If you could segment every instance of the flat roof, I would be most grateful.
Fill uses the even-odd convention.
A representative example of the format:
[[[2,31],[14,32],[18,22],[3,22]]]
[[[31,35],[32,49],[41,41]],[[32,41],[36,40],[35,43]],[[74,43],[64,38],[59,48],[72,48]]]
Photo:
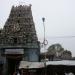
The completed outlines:
[[[21,61],[20,64],[19,69],[25,68],[26,69],[36,68],[40,68],[44,67],[44,63],[42,62],[31,62],[25,61]]]
[[[25,61],[21,61],[19,67],[19,69],[23,69],[22,68],[26,69],[39,68],[44,68],[45,67],[45,63],[44,65],[45,62],[31,62]],[[75,61],[73,60],[64,60],[60,61],[47,61],[46,64],[46,66],[53,65],[60,65],[71,66],[75,66]]]
[[[62,65],[71,66],[75,66],[75,60],[63,60],[59,61],[50,61],[46,62],[46,65]]]

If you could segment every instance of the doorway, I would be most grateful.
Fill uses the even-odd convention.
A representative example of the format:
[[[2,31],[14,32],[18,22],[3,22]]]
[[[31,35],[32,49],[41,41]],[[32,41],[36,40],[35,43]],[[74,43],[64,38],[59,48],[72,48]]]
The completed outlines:
[[[18,68],[19,68],[19,64],[22,59],[22,55],[9,55],[11,56],[7,56],[7,68],[8,66],[7,71],[7,75],[13,75],[13,73],[17,72]]]
[[[8,59],[8,63],[7,61],[8,65],[7,63],[8,67],[8,75],[13,75],[13,73],[17,71],[20,61],[18,60],[12,59]]]

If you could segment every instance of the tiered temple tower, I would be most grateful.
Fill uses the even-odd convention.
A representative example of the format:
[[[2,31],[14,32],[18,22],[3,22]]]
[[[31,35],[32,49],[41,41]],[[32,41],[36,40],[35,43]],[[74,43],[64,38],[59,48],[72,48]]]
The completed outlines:
[[[12,7],[9,17],[6,22],[3,29],[1,30],[0,31],[0,47],[1,53],[4,58],[4,60],[7,60],[4,62],[7,62],[8,72],[10,69],[11,66],[14,70],[14,67],[13,66],[17,64],[15,63],[19,64],[17,63],[22,60],[29,61],[39,61],[40,49],[39,43],[38,40],[36,33],[35,27],[34,23],[31,9],[31,5],[27,6],[29,5],[21,5],[14,7],[14,6]],[[14,63],[13,65],[10,63]]]

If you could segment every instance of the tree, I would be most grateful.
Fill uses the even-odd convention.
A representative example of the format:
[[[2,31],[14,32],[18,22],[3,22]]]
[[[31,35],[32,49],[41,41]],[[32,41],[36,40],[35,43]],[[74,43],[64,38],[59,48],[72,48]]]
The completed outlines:
[[[42,56],[44,56],[42,57],[46,56],[46,58],[53,61],[55,58],[55,60],[64,59],[71,59],[72,58],[72,54],[71,51],[67,50],[64,49],[61,45],[62,44],[57,43],[55,44],[51,44],[53,45],[49,46],[47,50],[48,50],[45,54],[44,52]]]
[[[64,47],[63,49],[61,45],[57,43],[58,44],[54,44],[48,47],[48,53],[51,55],[57,56],[58,57],[62,55],[60,54],[64,51]]]
[[[66,50],[64,51],[63,52],[61,56],[62,59],[71,59],[72,58],[72,54],[71,51]]]

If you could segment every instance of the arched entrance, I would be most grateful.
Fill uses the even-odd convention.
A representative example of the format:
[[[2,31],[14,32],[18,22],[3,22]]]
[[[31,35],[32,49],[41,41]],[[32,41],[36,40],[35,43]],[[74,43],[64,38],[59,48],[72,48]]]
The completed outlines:
[[[13,73],[17,71],[19,64],[23,57],[24,51],[24,49],[6,49],[5,52],[7,64],[6,63],[7,67],[7,75],[13,75]]]
[[[13,54],[9,55],[11,54],[7,55],[6,54],[7,65],[8,69],[7,70],[7,74],[9,75],[13,75],[13,73],[17,71],[19,64],[22,59],[22,55],[20,54],[15,55],[17,54],[15,54],[11,55]]]

